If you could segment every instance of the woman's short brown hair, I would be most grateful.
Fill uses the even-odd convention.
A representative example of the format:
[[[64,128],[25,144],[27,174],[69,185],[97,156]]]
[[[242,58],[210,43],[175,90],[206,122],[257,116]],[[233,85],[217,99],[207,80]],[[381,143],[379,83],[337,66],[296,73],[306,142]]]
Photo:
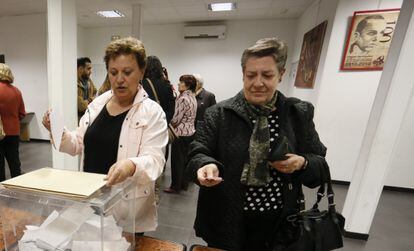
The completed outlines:
[[[134,55],[137,63],[140,69],[145,69],[147,60],[144,44],[139,40],[135,38],[131,37],[125,37],[127,38],[122,38],[111,42],[107,47],[105,51],[104,61],[108,70],[108,64],[110,59],[114,59],[121,55]]]
[[[279,71],[284,70],[287,58],[287,46],[285,42],[277,38],[264,38],[258,40],[254,45],[244,50],[241,60],[241,64],[243,72],[244,72],[246,65],[247,60],[251,57],[259,57],[272,56],[276,63]]]
[[[196,83],[197,83],[196,79],[193,75],[187,74],[185,75],[180,76],[179,81],[184,83],[188,89],[192,91],[193,92],[195,92],[196,87]]]

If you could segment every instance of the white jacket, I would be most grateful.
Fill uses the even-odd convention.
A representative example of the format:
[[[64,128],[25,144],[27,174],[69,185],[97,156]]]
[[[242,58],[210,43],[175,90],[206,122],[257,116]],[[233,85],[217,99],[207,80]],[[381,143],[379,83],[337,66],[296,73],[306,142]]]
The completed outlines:
[[[161,175],[165,161],[164,153],[168,140],[167,124],[165,114],[160,106],[155,102],[149,99],[147,94],[141,86],[134,100],[133,105],[127,114],[122,125],[119,141],[117,160],[128,159],[135,163],[136,169],[133,178],[137,185],[135,194],[136,200],[136,209],[135,232],[155,231],[157,225],[157,216],[154,190],[155,180]],[[97,97],[89,106],[87,110],[79,122],[79,126],[76,130],[71,132],[66,130],[63,135],[59,151],[74,155],[82,154],[83,159],[83,137],[88,127],[96,118],[113,95],[111,90]],[[83,169],[83,160],[82,162],[82,171]]]

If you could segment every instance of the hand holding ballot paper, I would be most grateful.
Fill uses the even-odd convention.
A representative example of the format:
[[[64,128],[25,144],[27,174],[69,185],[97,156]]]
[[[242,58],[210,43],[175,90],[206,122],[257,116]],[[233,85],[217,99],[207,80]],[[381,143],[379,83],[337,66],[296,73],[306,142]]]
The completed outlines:
[[[43,117],[42,123],[47,130],[51,133],[51,137],[53,141],[53,144],[56,150],[60,149],[61,140],[63,135],[64,130],[63,119],[63,115],[60,109],[49,109],[45,114]]]

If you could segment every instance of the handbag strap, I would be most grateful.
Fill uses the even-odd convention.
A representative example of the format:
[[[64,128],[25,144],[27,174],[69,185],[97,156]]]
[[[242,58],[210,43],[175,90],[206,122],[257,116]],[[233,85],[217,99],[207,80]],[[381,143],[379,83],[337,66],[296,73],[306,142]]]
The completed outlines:
[[[323,169],[321,173],[322,173],[322,178],[323,182],[319,188],[317,194],[317,199],[315,203],[312,208],[314,209],[318,209],[318,206],[321,200],[325,195],[325,187],[326,189],[326,194],[328,201],[328,208],[330,213],[336,213],[334,198],[335,197],[332,186],[332,182],[329,167],[325,160],[324,162]]]
[[[160,101],[158,95],[152,82],[149,78],[144,79],[147,81],[148,81],[149,84],[155,97],[157,103],[160,104]]]

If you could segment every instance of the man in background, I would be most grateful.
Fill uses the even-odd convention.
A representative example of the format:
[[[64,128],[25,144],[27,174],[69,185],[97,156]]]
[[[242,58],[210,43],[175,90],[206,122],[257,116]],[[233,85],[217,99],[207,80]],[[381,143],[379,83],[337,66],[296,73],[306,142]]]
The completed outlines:
[[[203,122],[204,118],[204,114],[207,108],[211,106],[216,104],[216,100],[214,94],[208,91],[203,88],[204,82],[204,80],[200,74],[193,74],[197,81],[196,90],[197,110],[196,118],[195,122],[196,130],[199,126],[199,124]]]
[[[78,107],[78,121],[82,117],[86,110],[89,103],[91,103],[95,96],[97,91],[90,77],[92,70],[91,60],[87,57],[77,58],[77,83],[78,101],[77,99]]]

